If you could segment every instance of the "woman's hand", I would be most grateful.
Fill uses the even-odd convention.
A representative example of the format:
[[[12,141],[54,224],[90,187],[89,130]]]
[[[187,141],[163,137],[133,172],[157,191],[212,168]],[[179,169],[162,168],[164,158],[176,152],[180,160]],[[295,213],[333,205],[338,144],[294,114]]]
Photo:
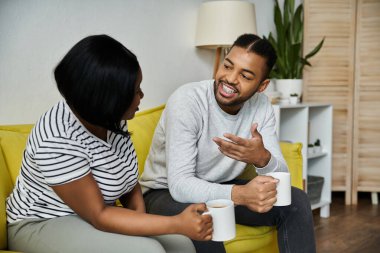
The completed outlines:
[[[180,233],[194,240],[204,241],[211,240],[212,236],[212,219],[210,215],[202,215],[207,209],[205,204],[192,204],[186,208],[183,212],[174,217],[178,219],[178,223],[179,233]]]

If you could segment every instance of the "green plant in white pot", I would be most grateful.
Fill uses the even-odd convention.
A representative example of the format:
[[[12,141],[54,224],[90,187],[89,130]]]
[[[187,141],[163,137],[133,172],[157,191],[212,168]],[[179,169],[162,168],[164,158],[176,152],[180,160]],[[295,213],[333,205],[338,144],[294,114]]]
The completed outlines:
[[[295,0],[284,0],[283,11],[282,13],[278,1],[276,0],[274,10],[274,21],[277,34],[277,38],[275,38],[271,32],[267,38],[277,52],[277,60],[275,66],[270,74],[270,78],[275,79],[276,90],[282,92],[282,98],[289,98],[291,93],[296,93],[300,96],[302,96],[302,73],[305,65],[312,66],[308,60],[317,53],[318,53],[324,42],[323,38],[314,49],[303,57],[302,53],[303,31],[303,5],[301,4],[295,9]]]

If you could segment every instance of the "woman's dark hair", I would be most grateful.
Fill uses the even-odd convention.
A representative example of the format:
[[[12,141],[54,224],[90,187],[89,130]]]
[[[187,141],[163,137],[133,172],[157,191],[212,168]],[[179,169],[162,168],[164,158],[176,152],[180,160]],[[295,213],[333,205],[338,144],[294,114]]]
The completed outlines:
[[[253,34],[244,34],[240,36],[239,36],[233,44],[231,48],[235,46],[247,49],[248,52],[251,52],[261,56],[265,58],[267,67],[264,79],[268,78],[269,74],[273,67],[277,59],[277,55],[276,52],[273,47],[268,40],[264,39],[262,39],[258,36]]]
[[[121,129],[120,121],[132,102],[135,94],[135,86],[140,68],[136,56],[119,42],[112,38],[106,35],[94,35],[85,38],[78,42],[64,57],[55,69],[54,74],[58,89],[70,107],[84,119],[90,123],[118,133],[128,134]]]

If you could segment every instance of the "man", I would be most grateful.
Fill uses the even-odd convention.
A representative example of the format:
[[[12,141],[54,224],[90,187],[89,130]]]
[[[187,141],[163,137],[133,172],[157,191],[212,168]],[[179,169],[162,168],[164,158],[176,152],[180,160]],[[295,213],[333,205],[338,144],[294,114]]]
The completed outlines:
[[[156,129],[151,148],[140,183],[143,187],[147,212],[165,215],[173,215],[178,213],[191,203],[197,203],[219,198],[230,199],[236,204],[235,210],[237,223],[250,226],[276,226],[278,231],[278,241],[280,252],[315,252],[315,243],[311,208],[306,193],[296,188],[292,188],[292,205],[284,207],[273,207],[276,200],[276,186],[277,180],[264,174],[274,171],[289,171],[281,153],[275,131],[275,119],[273,109],[267,97],[262,93],[269,83],[268,75],[277,59],[276,54],[269,42],[251,34],[246,34],[239,37],[234,43],[218,71],[215,80],[187,84],[181,87],[170,97]],[[198,252],[225,252],[223,243],[210,241],[206,242],[193,241]],[[247,165],[255,165],[258,176],[248,182],[237,179]]]

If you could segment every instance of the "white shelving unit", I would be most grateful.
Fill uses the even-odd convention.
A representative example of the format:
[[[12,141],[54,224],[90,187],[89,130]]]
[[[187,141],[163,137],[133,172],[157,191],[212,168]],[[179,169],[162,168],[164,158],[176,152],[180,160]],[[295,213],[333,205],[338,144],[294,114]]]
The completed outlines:
[[[320,104],[302,103],[293,105],[273,105],[276,119],[276,127],[279,140],[283,141],[298,142],[302,143],[303,167],[303,178],[306,191],[307,189],[307,175],[320,176],[324,178],[324,182],[321,195],[321,199],[319,203],[312,204],[312,210],[320,208],[320,217],[329,217],[330,213],[331,193],[332,169],[332,115],[333,109],[330,104]],[[308,143],[313,143],[318,139],[321,141],[322,151],[319,153],[308,154]]]

